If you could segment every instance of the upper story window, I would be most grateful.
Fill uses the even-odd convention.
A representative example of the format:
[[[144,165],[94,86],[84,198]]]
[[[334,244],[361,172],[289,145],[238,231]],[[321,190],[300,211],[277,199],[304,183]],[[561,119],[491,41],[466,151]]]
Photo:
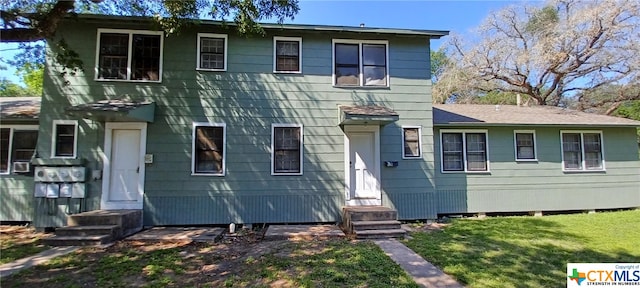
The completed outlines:
[[[208,175],[225,176],[225,158],[226,153],[225,149],[226,137],[226,124],[222,123],[193,123],[193,139],[192,174],[197,175]]]
[[[515,157],[516,161],[536,161],[537,157],[535,134],[535,130],[515,130],[514,133]]]
[[[274,72],[279,73],[301,73],[302,61],[302,38],[298,37],[274,37]]]
[[[162,77],[162,62],[163,32],[156,31],[121,30],[115,29],[98,29],[98,49],[96,63],[96,80],[122,80],[156,82],[160,82]]]
[[[198,33],[198,44],[197,42],[198,49],[197,70],[218,71],[227,71],[227,43],[228,38],[226,34],[220,34]]]
[[[336,86],[355,86],[378,87],[389,87],[388,58],[388,41],[372,40],[347,40],[333,39],[333,45],[334,65],[333,84]]]
[[[421,149],[421,126],[403,126],[402,128],[403,132],[402,136],[403,148],[403,159],[413,159],[422,158]]]
[[[563,171],[601,171],[605,170],[602,143],[602,135],[601,131],[561,131],[562,147],[562,153]]]
[[[16,171],[12,171],[13,163],[20,162],[30,162],[35,152],[37,143],[38,131],[38,126],[27,125],[29,126],[19,126],[7,128],[0,128],[0,174],[8,174]]]
[[[301,124],[272,124],[272,175],[302,175],[303,150],[303,132]]]
[[[53,123],[52,156],[52,157],[57,158],[76,158],[77,142],[78,122],[75,120],[54,120]]]
[[[442,130],[441,135],[442,163],[442,172],[462,171],[473,172],[484,172],[489,171],[488,149],[487,140],[487,132],[483,130],[457,131]]]

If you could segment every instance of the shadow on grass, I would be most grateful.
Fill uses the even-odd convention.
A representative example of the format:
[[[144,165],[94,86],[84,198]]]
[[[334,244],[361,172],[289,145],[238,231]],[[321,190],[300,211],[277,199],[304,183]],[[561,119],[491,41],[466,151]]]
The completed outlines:
[[[579,233],[565,231],[565,227],[555,222],[540,219],[523,217],[513,218],[493,218],[482,220],[458,220],[444,230],[430,233],[418,232],[412,234],[413,239],[407,240],[406,245],[415,251],[428,261],[439,267],[462,283],[471,287],[566,287],[566,264],[585,262],[638,262],[638,257],[621,250],[614,252],[604,252],[593,246],[586,234],[595,232],[589,230]]]
[[[27,257],[32,256],[36,254],[46,250],[50,248],[49,246],[42,244],[39,239],[23,241],[17,243],[6,240],[2,241],[0,256],[0,265],[5,264]]]
[[[337,240],[295,242],[277,241],[237,244],[209,244],[197,243],[173,245],[158,243],[133,244],[120,242],[110,248],[84,248],[75,253],[53,259],[45,264],[31,268],[2,279],[2,287],[208,287],[418,287],[409,276],[374,244],[369,242],[353,242],[341,239]]]

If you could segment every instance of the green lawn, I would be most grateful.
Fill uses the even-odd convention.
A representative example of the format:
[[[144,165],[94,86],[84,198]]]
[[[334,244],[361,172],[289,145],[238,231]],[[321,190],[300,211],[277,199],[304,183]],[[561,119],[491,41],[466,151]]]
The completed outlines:
[[[495,217],[483,219],[463,219],[455,220],[440,232],[415,232],[410,235],[414,238],[404,241],[406,245],[468,287],[566,287],[566,263],[601,262],[640,262],[640,210],[589,214],[580,214],[534,217]]]
[[[267,241],[246,244],[172,243],[131,243],[124,240],[109,248],[97,248],[87,247],[68,255],[56,258],[48,262],[2,279],[2,287],[45,287],[49,288],[64,287],[418,287],[414,281],[378,247],[370,242],[354,242],[343,239],[321,241],[313,240],[301,242]]]
[[[0,226],[0,265],[4,264],[26,257],[31,256],[48,249],[49,247],[40,243],[40,240],[43,235],[42,233],[36,233],[33,228],[21,226],[4,226]]]

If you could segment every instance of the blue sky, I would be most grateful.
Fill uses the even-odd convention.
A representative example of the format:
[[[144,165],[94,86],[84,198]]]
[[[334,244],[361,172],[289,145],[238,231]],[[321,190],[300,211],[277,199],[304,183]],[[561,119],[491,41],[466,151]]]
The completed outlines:
[[[293,21],[287,21],[287,23],[350,26],[357,26],[363,23],[369,27],[401,28],[412,29],[446,30],[460,34],[465,34],[471,29],[477,27],[490,12],[498,10],[506,6],[524,2],[520,1],[428,1],[424,0],[402,1],[370,1],[308,0],[301,0],[299,12]],[[14,67],[7,67],[7,70],[0,70],[0,79],[8,79],[14,82],[22,81],[14,75],[15,71]],[[14,52],[5,44],[0,44],[0,52],[3,58],[12,57]],[[444,41],[446,37],[432,42],[432,48],[437,49]],[[2,66],[7,66],[3,62]]]

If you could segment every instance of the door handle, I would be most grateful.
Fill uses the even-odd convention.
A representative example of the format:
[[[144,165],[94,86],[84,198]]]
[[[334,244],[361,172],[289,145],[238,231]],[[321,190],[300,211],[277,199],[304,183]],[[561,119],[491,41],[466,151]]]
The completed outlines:
[[[136,170],[136,173],[139,173],[139,165]]]

